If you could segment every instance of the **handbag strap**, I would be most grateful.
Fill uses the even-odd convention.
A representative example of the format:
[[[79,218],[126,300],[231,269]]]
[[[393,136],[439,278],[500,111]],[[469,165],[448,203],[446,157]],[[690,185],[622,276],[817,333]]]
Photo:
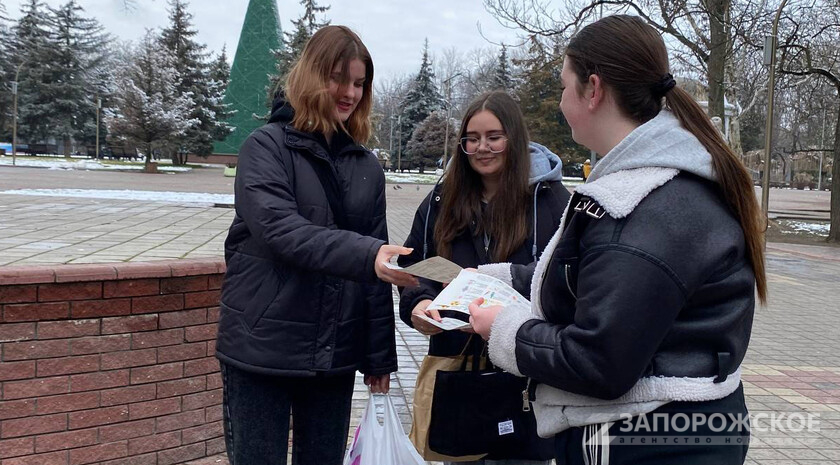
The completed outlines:
[[[481,361],[485,360],[485,369],[496,370],[489,357],[489,349],[487,341],[480,345],[472,345],[474,335],[472,333],[460,355],[463,357],[459,371],[467,371],[467,365],[470,359],[472,360],[471,367],[471,371],[476,372],[481,371]],[[469,350],[471,346],[473,346],[471,351]],[[466,353],[469,351],[472,353]]]

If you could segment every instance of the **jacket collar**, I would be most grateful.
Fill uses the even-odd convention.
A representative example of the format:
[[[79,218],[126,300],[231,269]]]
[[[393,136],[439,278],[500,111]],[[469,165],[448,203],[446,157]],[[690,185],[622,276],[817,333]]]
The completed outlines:
[[[599,178],[594,181],[578,186],[575,192],[593,198],[612,218],[619,219],[628,216],[645,197],[655,189],[663,185],[675,177],[681,171],[671,168],[647,167],[617,171]]]
[[[324,160],[330,160],[330,154],[337,156],[353,152],[367,152],[363,145],[358,144],[344,131],[339,129],[333,137],[331,148],[323,134],[301,131],[291,125],[295,113],[294,109],[288,101],[283,92],[279,92],[275,97],[269,122],[284,126],[286,135],[285,143],[290,147],[296,149],[303,149]]]
[[[593,169],[586,183],[576,188],[577,192],[595,199],[611,217],[618,219],[628,216],[648,194],[672,179],[682,170],[716,182],[711,155],[694,135],[683,127],[670,110],[662,110],[656,117],[636,128],[608,153]]]
[[[327,160],[339,156],[352,153],[366,153],[365,147],[359,144],[356,144],[346,132],[340,130],[333,136],[331,148],[323,135],[324,134],[301,131],[286,123],[285,128],[286,137],[285,144],[291,148],[308,151],[318,157]]]

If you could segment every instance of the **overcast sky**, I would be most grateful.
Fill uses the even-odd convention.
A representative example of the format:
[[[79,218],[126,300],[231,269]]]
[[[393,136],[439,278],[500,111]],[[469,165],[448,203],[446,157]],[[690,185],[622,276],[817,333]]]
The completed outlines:
[[[479,23],[485,38],[497,43],[517,43],[517,32],[504,27],[485,11],[481,0],[321,0],[319,4],[332,6],[327,14],[332,23],[347,25],[356,31],[368,47],[373,57],[378,76],[389,76],[415,73],[419,67],[424,37],[428,37],[431,52],[439,56],[444,49],[456,46],[463,51],[492,46],[479,33]],[[133,40],[142,36],[146,28],[159,29],[167,24],[167,0],[135,0],[135,8],[126,12],[122,0],[77,0],[89,16],[97,18],[110,33],[121,39]],[[191,0],[189,10],[193,15],[199,41],[206,44],[211,51],[218,52],[225,43],[232,61],[249,0]],[[282,29],[291,31],[291,20],[299,17],[303,11],[298,0],[277,0]],[[3,0],[10,16],[19,17],[22,0]],[[65,0],[44,0],[49,6],[56,7]]]

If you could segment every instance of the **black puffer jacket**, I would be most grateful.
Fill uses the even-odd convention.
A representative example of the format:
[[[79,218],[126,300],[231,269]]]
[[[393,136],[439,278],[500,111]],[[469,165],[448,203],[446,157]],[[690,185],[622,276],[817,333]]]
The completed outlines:
[[[222,291],[217,353],[220,360],[246,370],[276,375],[309,376],[320,373],[335,374],[357,370],[373,376],[397,371],[393,303],[390,285],[377,280],[372,266],[378,250],[387,240],[383,170],[374,156],[343,133],[335,134],[330,148],[322,135],[302,132],[289,126],[293,113],[288,105],[279,100],[270,123],[255,131],[240,149],[235,186],[236,214],[225,244],[227,268]],[[334,212],[319,174],[332,183],[343,212]]]
[[[535,222],[532,213],[527,216],[530,228],[528,238],[508,259],[509,263],[526,264],[536,260],[556,230],[562,217],[564,207],[569,202],[570,194],[560,180],[541,182],[534,186],[537,216]],[[423,260],[424,238],[427,245],[426,259],[437,255],[435,247],[434,231],[441,200],[440,187],[436,187],[421,204],[416,213],[410,234],[404,245],[414,249],[412,254],[400,257],[399,262],[403,267]],[[474,228],[459,233],[453,241],[450,260],[464,268],[474,268],[491,262],[485,250],[482,236],[475,234]],[[411,320],[411,312],[418,303],[426,299],[433,300],[442,290],[441,284],[421,278],[419,287],[400,289],[400,318],[408,325],[413,327]],[[470,335],[460,331],[448,331],[430,337],[429,355],[448,356],[457,355],[463,351]],[[479,337],[474,337],[473,343],[479,345],[485,344]],[[536,235],[534,235],[534,224],[536,228]]]

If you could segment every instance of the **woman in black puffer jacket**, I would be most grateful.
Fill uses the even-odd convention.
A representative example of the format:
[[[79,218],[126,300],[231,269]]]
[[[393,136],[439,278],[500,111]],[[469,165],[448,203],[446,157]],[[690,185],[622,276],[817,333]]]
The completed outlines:
[[[278,464],[286,462],[290,409],[294,415],[293,461],[300,464],[341,464],[346,441],[355,373],[361,371],[372,392],[388,392],[390,373],[397,371],[393,306],[390,284],[415,285],[414,277],[387,269],[383,264],[395,255],[408,252],[401,247],[388,245],[385,212],[384,175],[376,157],[360,144],[369,137],[373,66],[368,52],[356,34],[342,26],[327,26],[313,35],[288,77],[285,96],[277,98],[270,123],[255,131],[241,147],[235,184],[236,214],[225,244],[227,270],[223,284],[217,348],[224,386],[224,421],[227,450],[232,465]]]

